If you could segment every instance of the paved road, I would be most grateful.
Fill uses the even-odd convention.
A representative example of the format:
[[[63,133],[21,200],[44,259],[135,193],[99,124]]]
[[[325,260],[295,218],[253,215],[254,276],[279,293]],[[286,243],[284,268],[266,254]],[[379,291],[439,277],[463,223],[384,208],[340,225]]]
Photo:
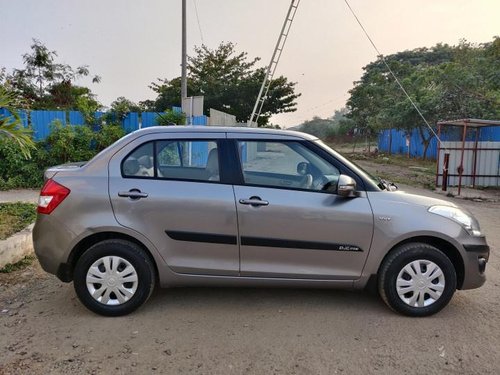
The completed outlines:
[[[157,291],[143,308],[129,316],[118,318],[102,318],[87,311],[77,300],[71,284],[65,284],[42,272],[37,264],[23,271],[7,275],[0,273],[0,374],[142,374],[146,373],[183,374],[440,374],[498,374],[500,370],[500,209],[499,203],[460,201],[478,217],[492,247],[491,259],[488,265],[488,281],[484,287],[470,291],[458,291],[447,308],[435,316],[419,319],[403,317],[392,312],[376,297],[363,293],[323,290],[267,289],[177,289]]]
[[[37,203],[40,190],[24,189],[19,190],[0,191],[0,203],[11,202],[20,202]]]

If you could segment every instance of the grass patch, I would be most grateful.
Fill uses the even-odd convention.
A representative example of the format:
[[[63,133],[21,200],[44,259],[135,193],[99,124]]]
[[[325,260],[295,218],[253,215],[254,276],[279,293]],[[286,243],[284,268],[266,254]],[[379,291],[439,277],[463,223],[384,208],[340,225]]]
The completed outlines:
[[[394,183],[434,190],[435,186],[435,178],[436,162],[432,160],[424,160],[416,158],[410,158],[400,155],[390,155],[379,154],[371,155],[355,153],[344,154],[349,159],[369,172],[373,175]]]
[[[29,255],[24,257],[24,258],[17,262],[12,264],[10,263],[6,265],[2,268],[0,269],[0,273],[9,273],[17,271],[24,269],[33,263],[33,261],[37,258],[33,255]]]
[[[377,176],[387,181],[395,183],[396,185],[401,184],[428,189],[433,191],[435,187],[435,182],[434,175],[422,174],[413,174],[409,173],[407,174],[395,173],[392,171],[381,171],[377,170],[375,173]]]
[[[417,168],[421,171],[430,174],[435,174],[436,170],[436,160],[424,160],[420,158],[409,158],[405,156],[401,155],[394,155],[378,154],[377,157],[371,158],[374,162],[382,164],[388,164],[395,165],[403,167],[409,167],[410,169],[413,167]]]
[[[369,155],[357,153],[350,153],[347,157],[357,160],[368,160],[378,164],[399,166],[407,168],[409,167],[413,167],[417,168],[421,171],[426,171],[430,174],[434,174],[436,171],[436,160],[424,160],[420,158],[409,158],[403,155],[390,155],[381,153],[374,155]]]
[[[36,218],[36,204],[24,203],[16,202],[18,203],[0,203],[0,240],[4,240],[13,234],[20,231],[30,224],[34,222]]]

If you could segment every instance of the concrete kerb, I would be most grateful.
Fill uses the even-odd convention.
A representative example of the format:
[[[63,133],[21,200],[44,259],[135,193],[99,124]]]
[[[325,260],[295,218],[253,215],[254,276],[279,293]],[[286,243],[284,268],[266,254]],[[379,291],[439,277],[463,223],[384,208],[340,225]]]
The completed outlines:
[[[34,224],[32,224],[21,231],[4,240],[0,240],[0,268],[3,268],[6,264],[19,262],[24,256],[34,253],[33,252],[32,232]],[[29,189],[18,189],[20,190],[0,191],[0,203],[17,202],[36,203],[39,195],[39,190]]]
[[[24,257],[33,253],[32,231],[33,231],[34,224],[31,224],[23,230],[4,240],[0,240],[0,268],[2,268],[6,265],[10,263],[16,263]]]

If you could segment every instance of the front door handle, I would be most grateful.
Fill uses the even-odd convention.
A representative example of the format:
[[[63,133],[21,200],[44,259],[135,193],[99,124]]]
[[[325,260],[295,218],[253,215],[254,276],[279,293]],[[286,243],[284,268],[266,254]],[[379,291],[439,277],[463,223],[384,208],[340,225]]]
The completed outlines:
[[[248,199],[240,199],[239,202],[240,204],[256,206],[268,206],[269,204],[269,202],[261,199],[262,198],[253,196]]]
[[[126,191],[118,192],[118,196],[121,197],[127,197],[133,199],[147,198],[148,197],[148,193],[141,192],[140,190],[136,189],[130,189],[132,190]]]

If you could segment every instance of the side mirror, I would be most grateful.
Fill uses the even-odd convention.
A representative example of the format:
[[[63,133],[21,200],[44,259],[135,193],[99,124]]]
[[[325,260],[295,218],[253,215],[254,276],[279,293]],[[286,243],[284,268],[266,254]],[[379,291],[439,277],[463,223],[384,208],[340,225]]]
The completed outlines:
[[[356,181],[352,178],[346,175],[341,174],[339,177],[338,181],[337,194],[342,197],[355,197],[356,195]]]

